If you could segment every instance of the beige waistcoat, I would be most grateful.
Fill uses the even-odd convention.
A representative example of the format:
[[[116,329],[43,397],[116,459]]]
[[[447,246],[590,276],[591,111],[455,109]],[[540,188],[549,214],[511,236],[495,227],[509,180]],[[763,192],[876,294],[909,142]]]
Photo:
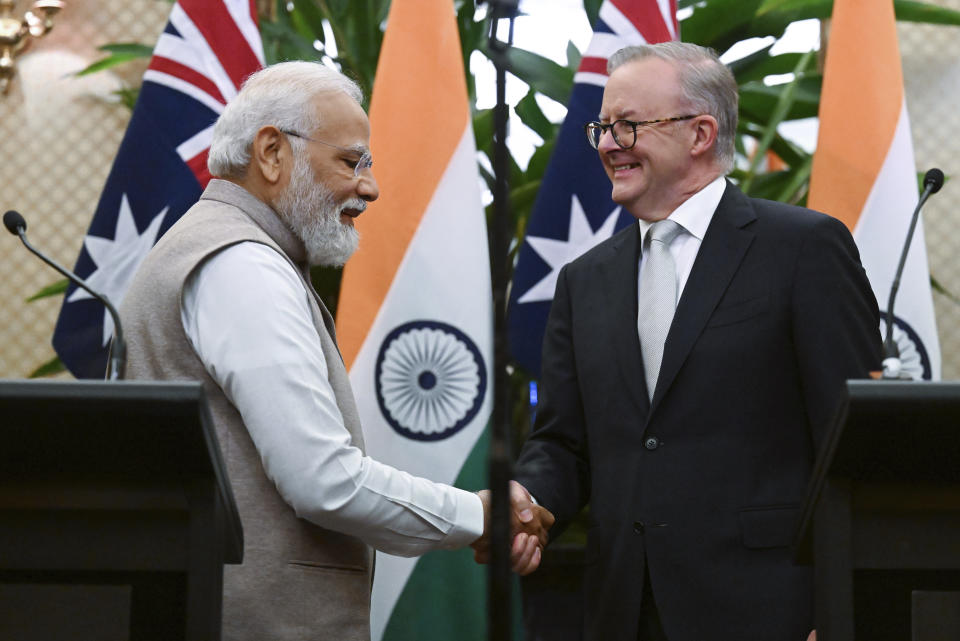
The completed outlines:
[[[243,564],[226,566],[224,580],[223,639],[227,641],[313,640],[368,641],[372,552],[359,539],[321,528],[297,517],[264,473],[260,458],[237,410],[209,375],[189,343],[181,321],[181,294],[188,275],[213,254],[239,242],[255,241],[273,248],[288,260],[301,279],[328,366],[328,377],[354,446],[364,447],[359,417],[345,368],[335,342],[332,318],[313,289],[306,268],[304,247],[269,207],[236,184],[213,179],[197,203],[161,239],[145,259],[123,301],[120,313],[128,339],[127,378],[154,380],[201,380],[207,395],[243,525],[245,542]]]

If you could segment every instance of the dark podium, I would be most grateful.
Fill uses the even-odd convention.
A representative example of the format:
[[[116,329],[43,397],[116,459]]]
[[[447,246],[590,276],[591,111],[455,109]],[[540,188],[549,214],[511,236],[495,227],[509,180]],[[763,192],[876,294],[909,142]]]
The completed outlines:
[[[0,639],[101,639],[210,641],[220,638],[223,564],[242,562],[243,541],[240,519],[200,383],[0,381]]]
[[[814,563],[818,641],[957,639],[960,628],[960,384],[892,381],[847,381],[847,401],[817,458],[795,541],[798,561]]]

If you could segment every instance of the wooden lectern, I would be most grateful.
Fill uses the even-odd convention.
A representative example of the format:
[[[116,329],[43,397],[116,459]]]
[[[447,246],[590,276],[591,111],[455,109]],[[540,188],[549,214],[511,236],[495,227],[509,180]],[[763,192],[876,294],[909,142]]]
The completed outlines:
[[[960,384],[887,381],[847,381],[847,400],[818,455],[803,510],[795,546],[799,562],[814,562],[816,623],[819,641],[883,641],[888,638],[903,641],[919,637],[911,620],[917,597],[927,593],[952,598],[960,588]]]
[[[242,527],[208,408],[200,383],[0,381],[0,637],[48,639],[73,638],[206,641],[220,639],[223,564],[242,562]]]

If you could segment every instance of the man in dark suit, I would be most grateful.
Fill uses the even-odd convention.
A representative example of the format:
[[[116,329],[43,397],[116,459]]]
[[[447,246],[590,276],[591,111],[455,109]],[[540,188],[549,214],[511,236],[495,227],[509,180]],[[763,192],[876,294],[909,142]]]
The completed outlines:
[[[840,400],[844,381],[879,369],[880,347],[878,308],[848,230],[834,218],[797,207],[749,198],[723,177],[732,168],[738,92],[734,77],[710,50],[673,42],[624,49],[610,58],[600,120],[585,127],[612,184],[612,197],[639,220],[561,270],[545,336],[537,423],[518,460],[516,479],[557,517],[558,530],[590,503],[584,592],[585,638],[592,640],[697,641],[724,640],[803,641],[812,629],[812,570],[792,565],[789,546],[818,446]]]

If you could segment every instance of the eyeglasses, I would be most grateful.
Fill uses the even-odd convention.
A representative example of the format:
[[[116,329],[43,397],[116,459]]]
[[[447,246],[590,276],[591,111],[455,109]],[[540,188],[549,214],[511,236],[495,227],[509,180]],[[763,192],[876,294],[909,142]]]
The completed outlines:
[[[359,176],[361,172],[371,168],[372,166],[372,157],[369,151],[360,151],[356,149],[347,148],[306,136],[296,132],[280,129],[282,133],[309,141],[321,144],[338,150],[342,152],[355,155],[359,154],[359,157],[354,167],[354,177]]]
[[[589,144],[596,150],[599,146],[601,137],[607,130],[611,130],[615,143],[624,150],[630,149],[636,144],[638,128],[663,123],[682,121],[697,118],[695,114],[675,117],[644,121],[634,121],[623,119],[617,120],[611,123],[603,123],[596,121],[587,123],[584,127]]]

